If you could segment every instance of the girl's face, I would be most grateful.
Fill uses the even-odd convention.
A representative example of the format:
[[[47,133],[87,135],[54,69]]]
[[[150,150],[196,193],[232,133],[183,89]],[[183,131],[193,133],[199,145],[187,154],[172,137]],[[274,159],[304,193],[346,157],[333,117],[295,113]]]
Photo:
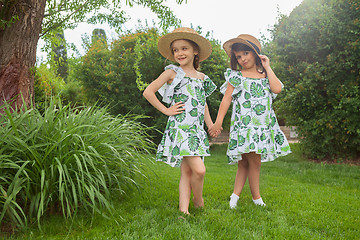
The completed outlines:
[[[172,44],[171,48],[174,55],[175,60],[182,66],[189,65],[193,65],[194,58],[198,53],[191,44],[191,43],[185,40],[175,40]]]
[[[254,52],[250,51],[234,51],[234,54],[236,58],[238,63],[239,63],[243,70],[244,69],[249,69],[255,67],[256,69],[256,57]]]

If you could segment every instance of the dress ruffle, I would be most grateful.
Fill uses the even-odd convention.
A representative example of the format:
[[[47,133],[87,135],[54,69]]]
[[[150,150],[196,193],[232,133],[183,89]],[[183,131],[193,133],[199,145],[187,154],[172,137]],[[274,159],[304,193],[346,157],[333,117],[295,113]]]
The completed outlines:
[[[185,111],[179,114],[173,116],[169,116],[167,125],[160,143],[157,150],[156,161],[161,161],[166,163],[173,167],[179,167],[184,156],[200,156],[204,161],[204,156],[210,156],[209,146],[209,142],[206,131],[204,129],[204,123],[206,103],[206,97],[213,93],[216,88],[216,86],[206,74],[203,79],[204,80],[185,76],[186,75],[182,68],[174,65],[169,65],[164,70],[171,69],[177,73],[171,84],[164,84],[159,90],[164,102],[172,105],[180,101],[184,103],[185,107]]]
[[[274,126],[274,129],[268,129],[249,127],[251,128],[244,128],[234,131],[230,133],[230,139],[227,154],[229,164],[234,164],[241,160],[242,160],[242,154],[247,153],[254,152],[261,155],[261,162],[265,162],[272,161],[277,158],[289,154],[290,148],[287,140],[284,134],[278,126]]]
[[[241,87],[242,77],[243,76],[238,74],[238,71],[235,71],[229,68],[228,68],[224,74],[226,82],[225,80],[224,84],[220,87],[220,91],[223,95],[226,92],[228,84],[229,82],[234,88],[234,92],[233,90],[232,96],[234,96],[241,92]]]
[[[227,153],[229,164],[233,164],[242,159],[242,154],[247,153],[254,152],[261,155],[261,162],[271,161],[281,156],[285,156],[291,152],[288,142],[284,134],[279,127],[275,114],[272,108],[272,101],[278,95],[271,92],[268,78],[247,78],[242,75],[240,71],[236,71],[228,69],[224,74],[226,79],[225,83],[221,86],[220,91],[225,94],[228,84],[231,84],[234,88],[232,95],[233,106],[231,120],[229,143]]]
[[[181,81],[185,76],[185,73],[180,66],[172,65],[172,64],[165,67],[165,70],[170,69],[176,72],[176,75],[173,81],[169,84],[165,83],[158,91],[159,93],[162,97],[163,98],[162,101],[169,104],[171,103],[174,94],[174,90],[175,88]]]
[[[175,88],[176,88],[181,81],[185,76],[186,75],[182,68],[178,66],[172,64],[165,67],[165,70],[170,69],[176,72],[176,75],[173,81],[169,84],[166,83],[158,90],[159,94],[163,97],[162,101],[166,103],[170,104],[173,98]],[[204,78],[204,83],[205,97],[209,96],[215,91],[217,87],[206,74]]]
[[[207,97],[211,95],[216,89],[217,87],[211,80],[207,75],[205,75],[204,80],[204,84],[205,96]]]
[[[246,79],[242,74],[240,71],[233,70],[229,68],[228,68],[224,74],[225,78],[226,81],[224,82],[220,88],[220,92],[224,95],[226,91],[229,82],[234,88],[234,92],[233,90],[232,96],[237,96],[242,91],[243,87],[243,83]],[[272,99],[275,99],[277,96],[277,94],[271,92]],[[267,78],[262,78],[258,80],[267,80]],[[284,87],[283,83],[280,81],[282,88]]]
[[[179,167],[183,157],[186,156],[200,156],[204,162],[204,156],[210,156],[209,145],[209,141],[206,134],[205,130],[201,129],[194,131],[189,131],[184,137],[184,131],[174,128],[164,132],[162,139],[161,144],[159,144],[157,151],[157,160],[160,161],[165,162],[173,167]],[[186,149],[191,146],[195,147],[191,152]],[[176,139],[178,141],[172,141],[172,139]],[[165,146],[165,143],[169,143]]]

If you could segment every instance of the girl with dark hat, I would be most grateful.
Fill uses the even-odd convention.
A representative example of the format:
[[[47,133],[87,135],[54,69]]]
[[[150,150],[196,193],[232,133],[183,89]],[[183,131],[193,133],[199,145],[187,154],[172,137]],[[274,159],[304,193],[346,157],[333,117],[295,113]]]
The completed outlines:
[[[216,121],[214,125],[209,129],[210,136],[216,136],[216,132],[221,128],[224,117],[231,103],[233,103],[228,150],[227,155],[229,164],[238,164],[238,169],[236,174],[233,193],[230,197],[230,207],[235,208],[245,183],[248,178],[253,201],[257,205],[265,206],[260,194],[259,186],[259,182],[261,162],[271,161],[280,156],[286,155],[290,153],[290,147],[284,134],[280,129],[272,105],[274,98],[281,92],[283,85],[271,68],[269,58],[260,54],[261,48],[260,42],[254,37],[248,34],[242,34],[235,38],[231,39],[225,42],[223,47],[231,60],[231,68],[225,72],[225,76],[226,82],[222,85],[220,90],[224,95],[220,105]]]

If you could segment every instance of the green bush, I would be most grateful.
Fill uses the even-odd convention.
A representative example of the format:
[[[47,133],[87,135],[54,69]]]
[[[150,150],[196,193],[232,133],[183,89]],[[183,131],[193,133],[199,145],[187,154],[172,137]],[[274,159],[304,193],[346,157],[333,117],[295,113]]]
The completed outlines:
[[[54,96],[58,96],[65,86],[66,85],[64,81],[61,77],[57,76],[55,72],[52,69],[48,68],[46,64],[42,63],[41,65],[37,67],[35,72],[34,89],[35,100],[36,104],[40,105],[48,99],[52,98]]]
[[[158,51],[157,46],[158,38],[161,37],[158,29],[154,28],[143,29],[141,28],[132,33],[125,34],[113,42],[110,49],[101,42],[94,42],[87,53],[83,58],[81,63],[77,66],[75,75],[82,83],[84,87],[84,92],[91,104],[98,101],[111,105],[110,110],[112,114],[125,114],[129,113],[150,116],[142,122],[161,131],[165,128],[167,116],[156,110],[142,95],[142,90],[163,72],[165,66],[174,63],[163,58]],[[225,52],[221,48],[221,44],[212,39],[211,42],[213,48],[213,52],[211,56],[200,64],[200,69],[212,79],[219,88],[225,80],[223,74],[227,66],[227,57]],[[217,112],[222,96],[221,92],[217,91],[209,98],[208,104],[213,119],[215,120]],[[151,133],[157,143],[161,138],[161,133],[154,130]],[[201,27],[197,30],[201,31]]]
[[[71,103],[72,106],[90,106],[93,104],[88,104],[88,101],[85,94],[83,85],[79,79],[78,81],[77,70],[77,69],[82,60],[82,57],[73,57],[67,59],[68,67],[68,75],[64,86],[60,94],[60,95],[62,102],[66,104]]]
[[[0,118],[0,210],[1,208],[0,223],[9,223],[24,227],[29,223],[37,220],[40,227],[41,216],[51,213],[60,213],[65,217],[71,217],[80,209],[91,213],[98,212],[104,214],[112,212],[112,197],[122,195],[133,186],[137,184],[134,178],[140,174],[142,177],[142,156],[152,148],[152,144],[148,141],[144,126],[135,117],[123,116],[114,117],[107,113],[107,109],[98,107],[78,108],[72,108],[68,105],[63,105],[58,101],[50,100],[41,112],[35,108],[24,109],[17,111],[7,105],[1,106],[4,113]]]
[[[109,110],[113,115],[122,114],[137,114],[149,116],[150,117],[142,120],[142,122],[149,126],[153,126],[157,129],[164,129],[166,124],[167,117],[152,107],[146,100],[137,86],[137,76],[136,71],[141,72],[143,81],[149,83],[158,77],[163,70],[166,64],[158,51],[156,46],[159,35],[157,29],[141,29],[136,32],[122,35],[119,39],[113,42],[110,49],[101,42],[94,42],[80,63],[76,68],[76,73],[77,79],[83,84],[84,93],[90,104],[97,102],[110,106]],[[159,137],[159,133],[154,130],[149,134]],[[139,59],[139,52],[134,51],[136,47],[141,53],[141,59]],[[139,61],[137,65],[134,62]]]
[[[62,77],[56,75],[55,68],[48,68],[46,63],[42,63],[40,66],[36,67],[35,73],[34,86],[34,93],[36,106],[42,108],[46,101],[47,101],[53,97],[61,97],[62,102],[66,104],[69,103],[76,106],[83,106],[87,103],[81,82],[77,80],[76,76],[76,68],[81,58],[71,58],[67,59],[68,69],[68,76],[65,82]],[[49,65],[54,65],[51,61]]]
[[[228,63],[229,59],[227,55],[223,49],[220,42],[216,40],[212,39],[210,40],[212,47],[212,52],[209,58],[200,63],[200,71],[208,75],[211,80],[217,85],[216,91],[211,94],[207,99],[207,103],[209,108],[209,111],[213,121],[215,122],[221,101],[222,101],[223,95],[220,91],[220,88],[225,81],[224,73],[226,69],[230,67]],[[224,120],[223,128],[229,131],[230,125],[231,109],[230,107]]]
[[[304,152],[311,158],[342,158],[355,157],[360,154],[360,123],[359,119],[360,105],[360,41],[360,22],[359,13],[360,3],[356,1],[341,0],[337,1],[327,0],[305,0],[288,16],[282,16],[272,32],[273,41],[265,48],[274,62],[274,69],[278,76],[284,83],[286,88],[275,104],[281,118],[285,118],[288,125],[296,125]]]

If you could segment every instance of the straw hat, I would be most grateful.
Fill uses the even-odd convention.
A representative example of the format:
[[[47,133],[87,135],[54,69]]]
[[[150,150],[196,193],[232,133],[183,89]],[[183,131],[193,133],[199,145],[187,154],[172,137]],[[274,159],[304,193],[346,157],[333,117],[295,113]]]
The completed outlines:
[[[223,44],[223,47],[229,57],[231,58],[231,48],[234,43],[241,43],[246,45],[253,49],[255,53],[259,56],[261,51],[261,45],[257,38],[253,37],[252,35],[246,34],[242,34],[235,38],[231,39],[227,41]]]
[[[176,40],[185,39],[191,40],[196,43],[199,47],[199,58],[200,62],[208,58],[212,52],[212,48],[210,42],[206,39],[200,35],[194,30],[190,28],[185,27],[181,27],[176,29],[172,32],[161,37],[158,42],[158,49],[161,55],[167,59],[172,60],[170,61],[176,62],[176,61],[171,50],[171,43]]]

